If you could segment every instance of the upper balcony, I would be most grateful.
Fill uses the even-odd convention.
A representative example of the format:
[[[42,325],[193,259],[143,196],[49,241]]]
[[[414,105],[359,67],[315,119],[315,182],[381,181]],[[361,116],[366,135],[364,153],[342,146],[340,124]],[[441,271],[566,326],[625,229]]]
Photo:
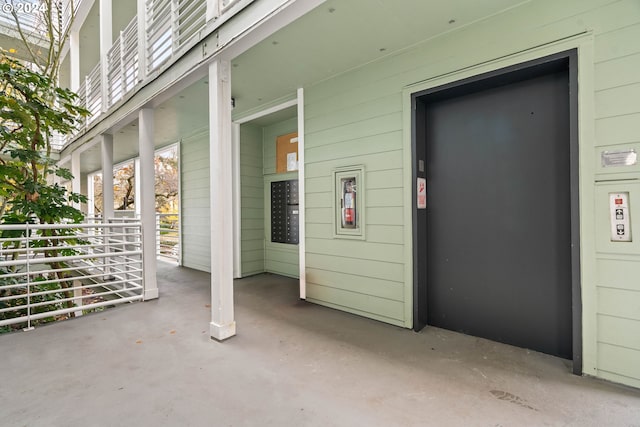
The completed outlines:
[[[208,16],[214,21],[221,22],[240,10],[251,2],[246,0],[142,0],[137,3],[144,6],[143,15],[136,13],[130,20],[114,37],[113,44],[91,69],[81,78],[76,89],[72,81],[70,85],[80,96],[79,103],[92,113],[74,135],[69,135],[64,142],[67,143],[89,128],[105,114],[132,93],[156,77],[173,63],[177,59],[202,39]],[[74,50],[74,43],[72,39],[70,48]]]
[[[56,13],[59,17],[60,27],[54,34],[63,34],[70,22],[69,39],[63,48],[60,73],[60,85],[69,87],[79,95],[79,103],[91,113],[74,134],[57,137],[52,148],[59,151],[68,143],[87,130],[109,111],[160,74],[181,56],[236,13],[254,0],[150,0],[101,2],[96,0],[64,0]],[[41,30],[43,20],[37,8],[40,3],[35,0],[28,0],[3,9],[0,13],[0,35],[3,46],[21,45],[18,49],[11,48],[19,58],[26,59],[27,55],[20,55],[26,48],[16,25],[16,16],[32,50],[46,55],[48,45],[44,39],[46,34]],[[71,22],[71,9],[75,9],[75,21]]]

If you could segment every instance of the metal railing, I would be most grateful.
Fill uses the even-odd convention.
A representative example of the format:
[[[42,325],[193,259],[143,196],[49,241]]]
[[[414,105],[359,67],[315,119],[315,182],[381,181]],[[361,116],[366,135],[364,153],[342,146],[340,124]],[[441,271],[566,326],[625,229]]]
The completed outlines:
[[[15,325],[30,328],[37,324],[81,315],[87,311],[143,299],[142,223],[132,221],[125,224],[25,224],[0,226],[0,326]]]
[[[156,256],[165,258],[172,259],[181,264],[181,238],[180,213],[158,213],[157,211],[155,228],[156,232]],[[135,211],[127,210],[115,210],[114,217],[109,219],[108,222],[114,224],[125,224],[139,221]],[[85,221],[92,224],[98,224],[103,222],[101,215],[95,216],[86,216]]]
[[[137,28],[137,17],[134,17],[121,33],[107,54],[107,87],[108,105],[109,107],[116,103],[126,94],[134,88],[138,78],[138,51]]]
[[[102,111],[102,73],[101,64],[98,62],[85,78],[86,102],[85,108],[91,113],[87,118],[86,122],[88,126],[97,119]]]
[[[67,140],[68,142],[94,122],[105,112],[130,92],[151,73],[181,53],[180,50],[206,25],[207,0],[145,0],[144,20],[145,24],[143,31],[144,35],[143,46],[138,38],[138,17],[134,16],[131,22],[126,26],[103,59],[106,63],[103,74],[102,62],[98,63],[85,78],[78,91],[80,98],[77,103],[92,113]],[[239,0],[217,0],[216,6],[219,14],[228,13]],[[105,95],[101,89],[106,86]],[[139,60],[143,54],[144,61]],[[147,65],[141,68],[142,62]],[[142,51],[144,46],[144,56]]]
[[[180,263],[181,247],[180,220],[180,215],[177,213],[156,213],[156,254],[163,257],[173,259]]]
[[[173,0],[172,9],[172,20],[173,24],[172,33],[174,51],[181,47],[205,25],[206,19],[206,0]]]
[[[172,56],[172,24],[171,20],[172,16],[172,6],[175,0],[146,0],[146,20],[147,24],[146,31],[146,42],[147,50],[146,54],[147,72],[149,72],[166,62]]]

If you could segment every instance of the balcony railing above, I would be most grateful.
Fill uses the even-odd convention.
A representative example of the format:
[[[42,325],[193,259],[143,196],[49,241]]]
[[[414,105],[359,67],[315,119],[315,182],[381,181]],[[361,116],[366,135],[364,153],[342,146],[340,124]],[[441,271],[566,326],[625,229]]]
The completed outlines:
[[[157,70],[164,64],[181,54],[181,50],[206,24],[207,0],[145,0],[144,53],[144,62],[146,66],[141,68],[140,56],[142,52],[138,35],[138,20],[137,16],[123,29],[103,60],[107,63],[103,69],[101,61],[87,75],[78,90],[79,104],[91,112],[91,116],[84,121],[75,134],[66,137],[68,142],[95,122],[105,112],[119,102],[151,73]],[[216,0],[220,14],[229,13],[232,6],[241,0]]]
[[[134,17],[121,33],[107,54],[107,104],[109,108],[113,105],[134,88],[138,78],[138,51],[137,28],[137,17]]]

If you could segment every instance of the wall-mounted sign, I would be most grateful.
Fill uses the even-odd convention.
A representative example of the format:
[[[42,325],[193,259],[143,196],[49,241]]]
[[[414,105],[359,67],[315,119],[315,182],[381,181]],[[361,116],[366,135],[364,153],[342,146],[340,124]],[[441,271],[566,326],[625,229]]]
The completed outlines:
[[[426,189],[426,180],[427,179],[418,177],[417,180],[417,208],[420,209],[426,209],[426,196],[427,198]]]
[[[611,237],[611,241],[628,242],[632,241],[630,227],[629,196],[629,192],[621,192],[619,193],[609,193],[610,205],[610,215]]]
[[[627,149],[629,150],[605,151],[601,151],[601,163],[602,167],[612,167],[629,166],[633,166],[637,164],[637,154],[635,149]]]
[[[298,170],[298,136],[297,131],[289,134],[278,136],[276,139],[276,173],[284,173]]]

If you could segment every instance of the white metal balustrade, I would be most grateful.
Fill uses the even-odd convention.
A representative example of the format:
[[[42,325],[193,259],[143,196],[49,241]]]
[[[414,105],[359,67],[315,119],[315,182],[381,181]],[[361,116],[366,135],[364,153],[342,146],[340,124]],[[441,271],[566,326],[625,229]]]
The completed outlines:
[[[156,212],[156,256],[175,260],[179,264],[181,264],[181,236],[180,213],[160,213]],[[140,221],[134,210],[117,210],[113,212],[115,217],[108,220],[109,223],[118,224],[123,224]],[[94,224],[102,223],[103,217],[99,216],[86,216],[84,221]]]
[[[132,221],[125,224],[47,224],[43,225],[25,224],[0,226],[0,326],[20,324],[28,328],[40,322],[81,315],[84,311],[136,301],[143,300],[142,223]]]
[[[173,0],[172,11],[172,18],[173,26],[172,30],[174,43],[173,44],[174,51],[181,47],[205,25],[206,17],[206,0]]]
[[[85,108],[89,111],[90,114],[86,121],[88,126],[97,119],[102,111],[102,72],[101,65],[99,62],[89,73],[85,78],[86,102]]]
[[[181,263],[181,244],[180,221],[180,215],[176,213],[156,213],[156,255],[175,260],[179,263]]]
[[[126,26],[103,59],[106,63],[105,71],[103,76],[101,63],[97,64],[86,77],[78,91],[80,97],[78,104],[90,111],[91,116],[85,120],[73,136],[75,136],[97,120],[99,116],[130,92],[151,73],[180,53],[180,49],[186,45],[206,25],[207,0],[146,0],[144,14],[144,56],[146,67],[140,68],[138,29],[138,20],[137,16]],[[217,8],[219,14],[228,13],[239,0],[217,0]],[[106,85],[106,99],[103,100],[102,85]]]
[[[138,79],[138,51],[137,28],[137,17],[134,17],[121,33],[107,54],[107,64],[108,106],[110,107],[118,101],[135,87]]]

